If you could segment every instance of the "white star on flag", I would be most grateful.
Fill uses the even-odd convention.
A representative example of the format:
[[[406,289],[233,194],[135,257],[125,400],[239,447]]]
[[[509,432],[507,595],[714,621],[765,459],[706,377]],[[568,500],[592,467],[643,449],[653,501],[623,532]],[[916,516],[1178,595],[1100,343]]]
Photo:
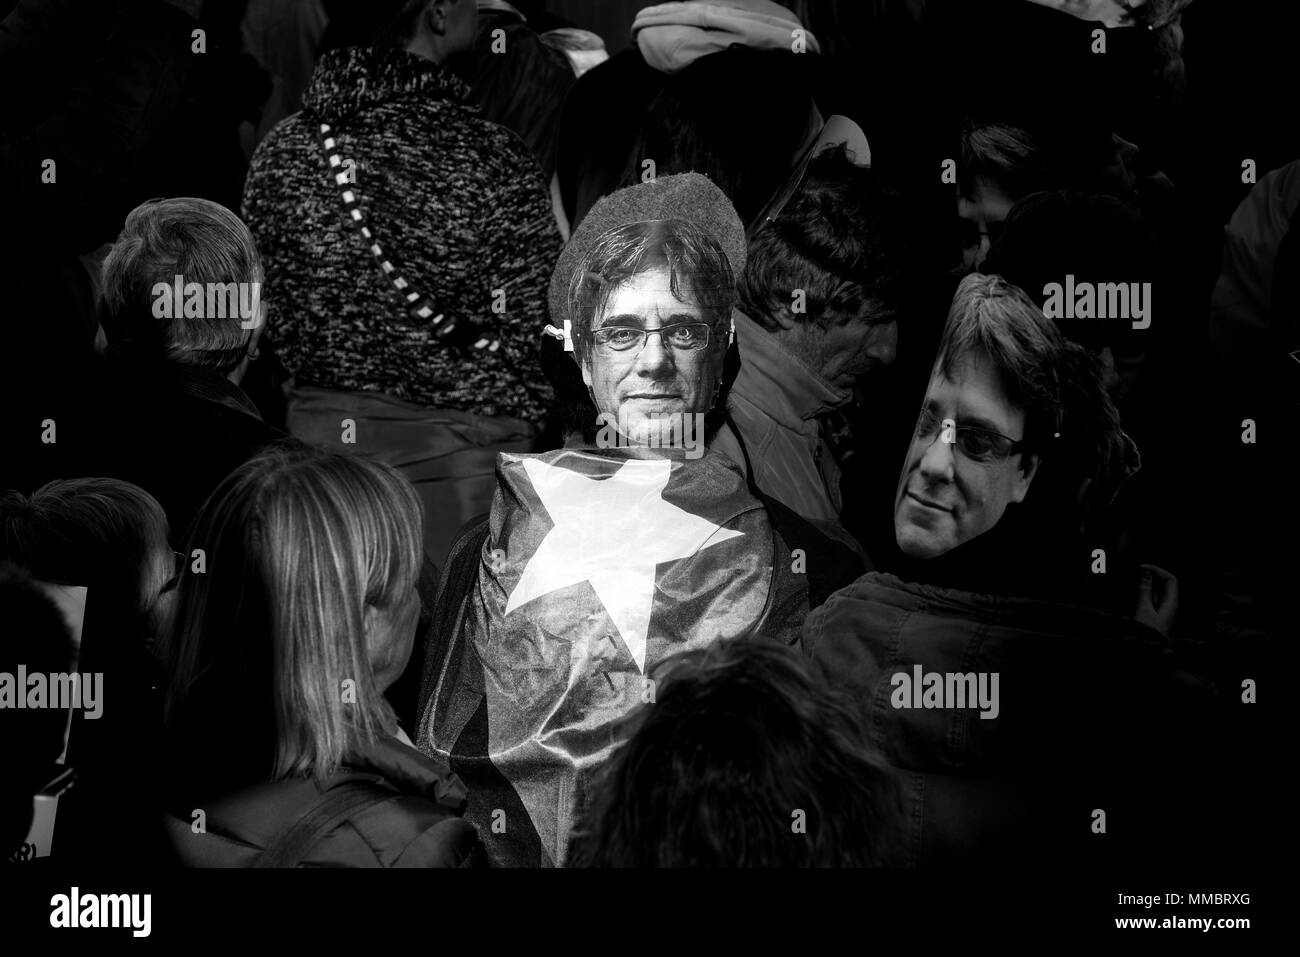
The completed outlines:
[[[671,463],[668,459],[630,459],[612,476],[599,480],[537,459],[523,459],[524,470],[554,524],[528,562],[505,607],[506,614],[543,595],[580,582],[589,582],[614,624],[640,670],[644,673],[648,630],[655,589],[657,564],[685,557],[744,533],[726,529],[666,501],[661,497],[670,477]]]

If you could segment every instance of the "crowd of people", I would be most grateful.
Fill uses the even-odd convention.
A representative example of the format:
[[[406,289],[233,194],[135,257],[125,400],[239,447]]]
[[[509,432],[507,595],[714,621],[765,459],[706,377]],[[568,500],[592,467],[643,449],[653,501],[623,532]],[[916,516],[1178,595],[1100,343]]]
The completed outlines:
[[[94,0],[0,0],[0,85],[31,93],[0,108],[0,167],[12,193],[4,251],[6,436],[0,498],[0,720],[4,733],[3,852],[13,861],[179,867],[1131,866],[1142,861],[1239,861],[1268,826],[1255,801],[1272,787],[1261,713],[1290,579],[1285,521],[1260,497],[1286,470],[1297,370],[1300,151],[1281,134],[1190,162],[1196,57],[1183,43],[1221,22],[1190,0],[961,2],[741,0],[632,5],[616,43],[538,2],[494,0],[245,0]]]

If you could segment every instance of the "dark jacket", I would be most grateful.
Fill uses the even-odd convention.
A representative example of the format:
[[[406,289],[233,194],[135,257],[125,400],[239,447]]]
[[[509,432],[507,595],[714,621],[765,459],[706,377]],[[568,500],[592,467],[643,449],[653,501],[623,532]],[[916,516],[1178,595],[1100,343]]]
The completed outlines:
[[[286,436],[262,421],[257,409],[237,385],[214,371],[172,363],[102,362],[95,362],[85,377],[68,385],[68,408],[58,421],[57,442],[29,459],[34,472],[24,484],[34,487],[49,479],[83,476],[112,477],[137,484],[159,501],[167,515],[174,545],[180,548],[189,525],[211,492],[231,472],[265,446]]]
[[[1177,676],[1163,636],[1133,620],[1075,606],[1018,598],[1006,598],[902,581],[891,574],[869,573],[808,616],[803,647],[827,678],[852,692],[864,709],[871,738],[900,778],[906,850],[895,864],[952,864],[975,861],[1130,862],[1158,854],[1200,854],[1210,842],[1188,842],[1199,800],[1223,773],[1203,760],[1221,718],[1203,687]],[[997,695],[964,706],[954,696],[926,707],[896,675],[914,678],[917,665],[923,674],[998,674]],[[1094,811],[1105,811],[1107,832],[1096,833]]]
[[[481,862],[480,845],[475,827],[460,818],[465,803],[466,789],[443,761],[423,755],[392,737],[348,758],[345,768],[321,785],[307,777],[265,783],[214,799],[193,801],[191,806],[174,805],[164,819],[171,847],[181,864],[192,867],[249,867],[280,834],[295,824],[323,794],[348,782],[368,782],[389,798],[362,810],[326,832],[303,857],[300,867],[464,867]],[[203,810],[203,833],[197,833],[196,811]]]
[[[747,466],[746,453],[758,488],[808,519],[837,523],[841,507],[840,470],[822,434],[818,416],[848,404],[853,394],[834,388],[801,361],[784,350],[776,338],[743,313],[735,312],[736,336],[741,359],[740,371],[728,394],[729,425],[722,426],[712,444],[743,469]],[[732,424],[745,444],[743,450]]]
[[[304,97],[304,111],[277,125],[257,147],[245,186],[243,215],[255,237],[266,269],[268,336],[298,385],[335,390],[380,392],[427,407],[540,421],[551,401],[538,361],[550,272],[560,248],[560,235],[536,160],[515,134],[482,118],[464,81],[432,62],[401,50],[356,47],[328,52],[320,59]],[[456,336],[442,334],[454,321]]]

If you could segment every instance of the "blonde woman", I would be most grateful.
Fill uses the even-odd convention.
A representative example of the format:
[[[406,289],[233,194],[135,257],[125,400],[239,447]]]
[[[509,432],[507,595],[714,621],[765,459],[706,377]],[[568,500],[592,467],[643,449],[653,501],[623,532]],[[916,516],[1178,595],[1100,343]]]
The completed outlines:
[[[418,867],[462,866],[479,860],[476,829],[460,818],[466,791],[444,762],[423,756],[409,745],[384,694],[406,667],[421,606],[415,587],[421,555],[421,504],[411,485],[388,466],[321,450],[274,446],[239,468],[221,484],[199,513],[188,549],[203,549],[204,571],[188,571],[181,583],[169,652],[173,672],[165,708],[172,779],[166,821],[173,849],[188,866]]]

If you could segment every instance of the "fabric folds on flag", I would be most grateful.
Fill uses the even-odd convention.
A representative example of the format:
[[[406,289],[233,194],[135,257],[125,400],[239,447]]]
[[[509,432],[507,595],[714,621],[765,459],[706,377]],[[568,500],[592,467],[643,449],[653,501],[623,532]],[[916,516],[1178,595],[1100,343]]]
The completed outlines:
[[[471,791],[468,817],[476,823],[496,863],[559,865],[593,773],[631,733],[630,720],[655,697],[655,667],[673,655],[721,640],[757,635],[793,643],[807,605],[805,583],[790,571],[789,550],[773,530],[763,504],[751,496],[739,471],[723,456],[708,454],[694,461],[670,451],[565,449],[538,455],[503,453],[498,458],[498,487],[473,586],[469,589],[444,666],[425,707],[420,746],[448,755]]]

